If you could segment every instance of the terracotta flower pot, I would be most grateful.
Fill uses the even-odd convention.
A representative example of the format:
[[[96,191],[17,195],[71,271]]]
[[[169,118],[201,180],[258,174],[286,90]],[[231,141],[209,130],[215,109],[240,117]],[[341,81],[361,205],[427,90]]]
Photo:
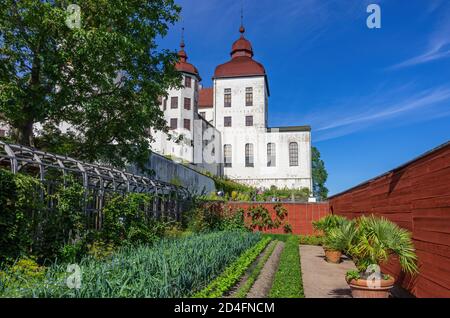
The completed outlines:
[[[341,259],[342,253],[341,251],[326,249],[324,247],[325,253],[326,261],[330,263],[334,263],[336,264],[340,263]]]
[[[396,280],[392,277],[389,277],[389,279],[384,279],[373,281],[375,280],[358,279],[354,279],[347,281],[351,289],[353,298],[388,298],[390,294],[390,289],[392,289]]]

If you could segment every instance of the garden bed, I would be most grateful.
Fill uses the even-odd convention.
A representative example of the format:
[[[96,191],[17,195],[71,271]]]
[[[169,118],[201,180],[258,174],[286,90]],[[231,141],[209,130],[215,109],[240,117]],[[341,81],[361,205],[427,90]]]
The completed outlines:
[[[67,264],[55,264],[48,268],[43,275],[22,277],[23,273],[6,271],[0,275],[0,297],[131,297],[154,297],[158,298],[177,297],[189,297],[202,290],[216,277],[223,274],[225,269],[246,255],[259,254],[269,241],[259,234],[240,231],[226,231],[200,235],[195,235],[185,238],[173,240],[163,240],[151,247],[147,246],[124,248],[106,260],[98,260],[92,257],[83,258],[79,264],[82,273],[81,280],[81,288],[68,288],[67,283],[67,277],[72,274],[67,273]]]

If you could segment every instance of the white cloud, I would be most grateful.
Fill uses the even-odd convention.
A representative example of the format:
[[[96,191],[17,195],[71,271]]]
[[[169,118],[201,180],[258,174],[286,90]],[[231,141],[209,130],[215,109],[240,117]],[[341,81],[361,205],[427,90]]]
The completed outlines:
[[[386,92],[363,97],[357,97],[321,108],[321,112],[310,113],[305,116],[304,120],[312,125],[315,141],[323,141],[347,135],[370,128],[376,125],[381,125],[386,126],[391,125],[406,124],[450,116],[450,85],[421,91],[420,92],[412,93],[411,85],[405,85],[404,87]]]

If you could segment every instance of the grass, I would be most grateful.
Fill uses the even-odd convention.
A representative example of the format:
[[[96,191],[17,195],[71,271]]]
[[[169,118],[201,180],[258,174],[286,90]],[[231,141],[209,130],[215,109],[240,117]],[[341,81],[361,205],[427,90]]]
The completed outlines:
[[[271,240],[270,238],[266,237],[253,247],[245,252],[234,262],[230,266],[226,268],[224,272],[208,285],[205,289],[194,295],[195,298],[220,298],[236,284],[247,269],[264,249]]]
[[[261,235],[256,233],[232,231],[195,235],[179,239],[163,240],[152,246],[144,246],[123,248],[106,260],[97,260],[91,257],[84,258],[79,264],[82,273],[80,289],[71,289],[67,287],[66,281],[73,273],[67,273],[67,264],[55,264],[46,270],[44,277],[32,281],[21,273],[15,275],[6,269],[0,277],[0,297],[52,297],[101,298],[130,297],[134,298],[145,297],[165,298],[180,297],[189,297],[201,289],[215,278],[244,253],[256,245],[261,246]]]
[[[269,298],[304,298],[303,286],[302,282],[299,249],[299,236],[289,236],[286,240],[284,249],[281,255],[278,271],[275,275],[274,281],[271,289],[269,293]]]
[[[256,265],[251,271],[246,281],[239,289],[236,293],[234,297],[237,298],[245,298],[248,293],[252,287],[254,283],[260,274],[269,257],[271,256],[274,250],[277,245],[277,241],[273,241],[273,245],[269,246],[267,251],[264,256],[260,259]]]

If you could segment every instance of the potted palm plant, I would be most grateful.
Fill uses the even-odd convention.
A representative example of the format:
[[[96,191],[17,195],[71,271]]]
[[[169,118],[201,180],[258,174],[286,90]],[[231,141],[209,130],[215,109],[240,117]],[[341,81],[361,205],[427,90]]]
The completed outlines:
[[[328,232],[338,227],[342,224],[347,222],[348,221],[345,217],[333,214],[330,214],[316,221],[312,222],[314,229],[322,235],[327,235]]]
[[[356,222],[347,220],[343,222],[338,226],[329,230],[326,235],[324,241],[324,246],[325,255],[327,262],[334,263],[340,263],[342,255],[342,253],[348,253],[348,252],[356,241],[357,235]]]
[[[348,252],[354,260],[358,270],[348,272],[346,276],[347,281],[351,289],[354,298],[385,298],[389,297],[390,291],[394,285],[395,280],[392,276],[382,273],[379,266],[388,261],[390,257],[396,255],[398,258],[402,269],[405,273],[414,274],[418,272],[417,259],[414,246],[409,232],[390,221],[385,218],[372,216],[366,217],[360,217],[357,221],[357,242],[348,249]]]

